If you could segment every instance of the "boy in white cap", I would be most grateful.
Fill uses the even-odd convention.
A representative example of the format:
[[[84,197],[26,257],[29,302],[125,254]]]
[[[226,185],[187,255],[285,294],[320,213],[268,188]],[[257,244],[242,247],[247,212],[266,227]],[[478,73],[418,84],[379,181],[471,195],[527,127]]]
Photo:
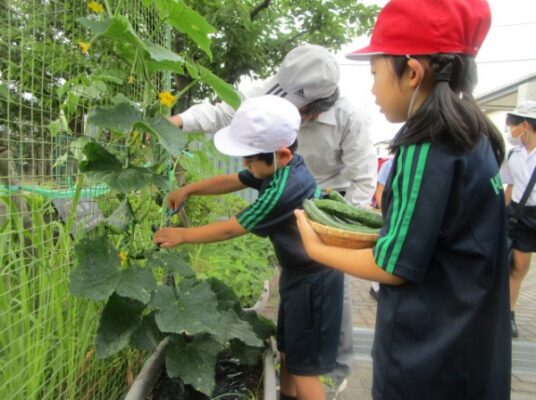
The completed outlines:
[[[512,242],[512,258],[510,262],[510,300],[512,335],[518,338],[519,334],[515,318],[515,309],[521,288],[521,284],[529,269],[532,253],[536,251],[536,187],[534,183],[536,172],[536,101],[525,101],[511,112],[507,113],[506,122],[508,129],[508,140],[513,147],[501,168],[501,176],[503,183],[507,185],[505,192],[505,199],[508,206],[509,224],[509,235]]]
[[[377,161],[370,130],[370,115],[362,105],[353,104],[339,94],[338,86],[340,73],[336,58],[325,47],[309,44],[305,44],[292,49],[285,57],[277,73],[262,84],[253,87],[246,94],[246,99],[267,94],[273,94],[287,99],[299,109],[302,119],[299,132],[300,152],[307,166],[321,189],[331,188],[340,192],[354,205],[368,206],[375,190]],[[192,107],[185,111],[170,118],[171,122],[185,131],[197,131],[213,133],[229,124],[235,112],[231,107],[223,103],[214,104],[204,103]],[[338,352],[336,368],[330,376],[337,387],[344,389],[344,380],[349,374],[353,359],[352,321],[350,280],[345,278],[342,328]]]
[[[324,389],[319,376],[334,370],[341,321],[343,278],[341,273],[327,268],[309,258],[304,251],[293,214],[294,209],[301,207],[303,200],[319,196],[320,192],[313,177],[305,165],[301,156],[294,153],[297,145],[296,140],[300,124],[300,115],[295,106],[280,97],[268,95],[247,99],[237,111],[230,125],[217,132],[214,138],[215,147],[224,154],[243,157],[246,169],[238,173],[214,177],[184,186],[168,195],[168,205],[173,209],[178,209],[189,196],[221,194],[233,192],[250,187],[259,190],[259,197],[255,202],[230,219],[192,228],[163,228],[155,233],[154,242],[163,247],[171,247],[185,243],[207,243],[230,239],[250,232],[263,237],[270,237],[281,269],[280,286],[280,300],[277,327],[278,348],[281,354],[280,399],[324,399]]]

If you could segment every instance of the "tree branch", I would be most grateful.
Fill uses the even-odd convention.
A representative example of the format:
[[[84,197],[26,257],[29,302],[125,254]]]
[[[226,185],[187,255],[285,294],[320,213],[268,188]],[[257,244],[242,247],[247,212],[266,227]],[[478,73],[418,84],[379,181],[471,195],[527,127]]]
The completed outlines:
[[[253,21],[261,11],[269,6],[271,2],[271,0],[264,0],[259,4],[253,8],[253,9],[250,13],[250,20]]]

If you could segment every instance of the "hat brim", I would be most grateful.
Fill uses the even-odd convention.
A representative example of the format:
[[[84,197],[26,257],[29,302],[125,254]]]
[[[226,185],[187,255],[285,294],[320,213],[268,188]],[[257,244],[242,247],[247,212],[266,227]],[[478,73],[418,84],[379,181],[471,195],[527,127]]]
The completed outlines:
[[[241,157],[254,155],[264,153],[266,152],[257,148],[245,146],[237,143],[232,138],[230,126],[228,126],[216,132],[214,136],[214,144],[217,150],[224,154],[231,156],[237,157]]]
[[[378,55],[385,55],[385,53],[374,48],[370,46],[367,46],[367,47],[357,50],[346,55],[345,58],[352,60],[358,61],[363,60],[368,60],[372,57]]]
[[[285,99],[290,102],[294,105],[299,109],[314,101],[314,100],[303,97],[288,92],[278,83],[277,76],[273,76],[273,77],[266,80],[262,88],[262,95],[274,95]]]

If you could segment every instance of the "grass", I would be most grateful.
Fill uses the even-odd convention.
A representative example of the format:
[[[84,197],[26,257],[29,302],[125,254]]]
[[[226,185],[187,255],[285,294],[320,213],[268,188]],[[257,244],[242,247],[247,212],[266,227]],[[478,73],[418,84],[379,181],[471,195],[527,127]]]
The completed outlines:
[[[0,199],[7,207],[9,216],[0,228],[0,398],[13,400],[76,399],[120,399],[125,391],[129,369],[128,357],[136,360],[137,355],[123,354],[105,361],[96,360],[93,354],[93,339],[101,305],[71,297],[68,290],[68,277],[72,267],[73,243],[64,226],[56,218],[49,202],[39,197],[28,198],[29,214],[25,220],[7,196]]]

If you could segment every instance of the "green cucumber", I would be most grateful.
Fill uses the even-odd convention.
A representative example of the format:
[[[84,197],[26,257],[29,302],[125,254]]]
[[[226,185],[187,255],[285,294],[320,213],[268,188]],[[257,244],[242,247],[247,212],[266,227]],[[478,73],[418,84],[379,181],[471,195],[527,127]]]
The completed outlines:
[[[335,190],[331,189],[332,190],[326,191],[327,195],[327,198],[336,201],[338,201],[345,204],[350,205],[352,204],[339,192]]]
[[[368,233],[376,234],[379,233],[379,229],[374,229],[359,223],[346,223],[336,219],[324,212],[315,205],[315,201],[307,199],[303,203],[303,207],[308,217],[315,222],[327,226],[351,232]]]
[[[361,208],[344,204],[339,201],[328,199],[315,199],[314,202],[319,209],[329,214],[336,215],[341,218],[361,223],[372,228],[381,228],[383,225],[383,221],[382,216],[378,213]]]

